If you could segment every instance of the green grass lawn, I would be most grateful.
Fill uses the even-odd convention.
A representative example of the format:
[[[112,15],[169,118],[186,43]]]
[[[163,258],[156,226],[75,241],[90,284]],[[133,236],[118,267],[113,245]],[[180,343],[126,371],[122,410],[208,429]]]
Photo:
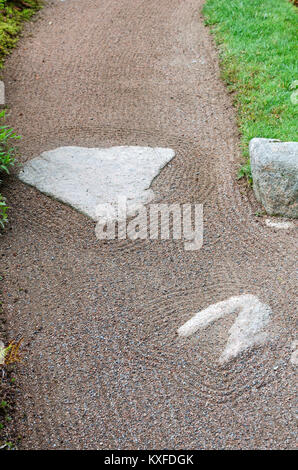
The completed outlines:
[[[298,9],[287,0],[206,0],[203,11],[205,18],[206,24],[210,26],[220,49],[220,58],[222,69],[222,75],[228,85],[229,90],[236,93],[234,100],[238,113],[238,121],[242,137],[242,147],[246,163],[241,170],[239,176],[246,176],[251,179],[249,163],[248,144],[253,137],[275,138],[285,141],[297,141],[297,100],[291,99],[293,82],[298,79],[298,50],[297,45],[298,17]]]

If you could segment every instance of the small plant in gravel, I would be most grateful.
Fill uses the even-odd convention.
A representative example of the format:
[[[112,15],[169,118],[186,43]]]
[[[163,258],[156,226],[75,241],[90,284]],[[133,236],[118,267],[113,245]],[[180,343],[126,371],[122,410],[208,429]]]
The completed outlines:
[[[17,341],[13,340],[8,344],[8,346],[0,348],[0,366],[4,367],[13,364],[20,362],[21,362],[20,347],[23,340],[22,337],[21,339]]]
[[[21,361],[20,347],[23,339],[17,340],[12,340],[6,347],[0,340],[0,449],[10,450],[17,448],[13,441],[17,441],[13,428],[11,428],[10,424],[13,420],[14,402],[14,393],[13,385],[15,381],[15,377],[12,377],[13,366],[17,363]]]
[[[0,167],[0,171],[9,174],[9,169],[13,166],[15,161],[14,156],[14,148],[10,146],[11,140],[14,139],[19,139],[20,137],[15,134],[13,130],[3,124],[5,116],[5,110],[0,113]]]
[[[19,139],[20,137],[16,135],[12,129],[4,125],[5,111],[0,112],[0,172],[4,173],[9,174],[10,168],[14,165],[15,161],[14,154],[14,149],[11,145],[11,141],[15,139]],[[5,198],[0,194],[0,227],[3,228],[8,219],[7,216],[7,209],[8,209]],[[0,183],[1,185],[1,178]]]
[[[8,208],[6,204],[6,200],[0,193],[0,227],[4,228],[5,222],[6,224],[8,220],[7,211]]]

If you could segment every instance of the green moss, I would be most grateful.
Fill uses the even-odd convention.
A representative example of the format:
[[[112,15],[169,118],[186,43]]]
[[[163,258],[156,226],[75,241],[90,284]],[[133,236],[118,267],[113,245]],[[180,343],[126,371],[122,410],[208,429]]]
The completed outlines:
[[[41,0],[0,0],[0,68],[3,68],[4,59],[5,57],[17,43],[23,22],[31,18],[34,13],[42,6]]]
[[[206,19],[206,24],[210,25],[211,29],[220,48],[220,56],[223,78],[227,82],[229,90],[234,93],[234,102],[238,111],[238,121],[242,137],[242,149],[247,162],[243,168],[241,174],[250,176],[250,169],[248,159],[248,142],[254,137],[275,138],[286,141],[297,141],[297,105],[291,99],[292,92],[291,85],[298,77],[297,50],[297,32],[298,22],[297,9],[287,0],[231,0],[227,1],[217,0],[207,0],[203,11]]]

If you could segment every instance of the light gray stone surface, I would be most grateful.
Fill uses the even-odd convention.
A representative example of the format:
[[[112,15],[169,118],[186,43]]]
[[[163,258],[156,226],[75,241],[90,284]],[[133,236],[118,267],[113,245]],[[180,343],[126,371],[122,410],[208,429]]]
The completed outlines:
[[[298,341],[296,340],[292,342],[291,347],[292,351],[293,351],[291,355],[291,359],[290,359],[292,364],[296,366],[298,365]]]
[[[5,86],[3,81],[0,81],[0,109],[5,106]]]
[[[295,226],[293,222],[285,221],[278,221],[280,220],[275,221],[268,219],[266,219],[265,222],[266,226],[267,226],[274,229],[281,230],[286,230],[293,229]]]
[[[0,340],[0,366],[4,365],[5,359],[4,349],[5,347],[4,343]]]
[[[298,218],[298,142],[281,142],[276,140],[259,138],[255,138],[251,140],[249,149],[254,191],[257,198],[263,205],[268,214],[273,215],[280,215],[289,217]]]
[[[223,317],[237,312],[238,316],[229,331],[229,335],[226,346],[219,359],[219,363],[224,363],[237,356],[244,351],[257,345],[263,344],[269,337],[267,330],[272,312],[268,305],[260,302],[256,296],[249,294],[243,294],[212,305],[197,313],[189,320],[178,329],[178,335],[185,337],[191,336],[199,330],[204,328]]]
[[[24,182],[35,187],[42,192],[59,200],[71,206],[95,220],[98,220],[97,206],[104,203],[117,204],[118,196],[125,196],[133,207],[150,202],[154,198],[154,194],[150,187],[153,180],[164,166],[176,155],[172,149],[129,146],[103,148],[63,147],[42,153],[41,156],[29,161],[18,176]]]

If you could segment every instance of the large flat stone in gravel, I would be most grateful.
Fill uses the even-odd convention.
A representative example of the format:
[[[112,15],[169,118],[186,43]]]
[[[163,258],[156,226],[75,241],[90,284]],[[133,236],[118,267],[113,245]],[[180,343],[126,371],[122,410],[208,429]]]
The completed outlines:
[[[298,142],[282,142],[269,139],[255,138],[250,141],[250,157],[253,180],[253,186],[256,197],[261,202],[268,214],[273,215],[281,215],[289,217],[298,218]]]
[[[71,206],[97,221],[96,208],[98,204],[111,203],[117,203],[119,196],[126,196],[132,205],[144,204],[150,202],[154,196],[153,190],[149,189],[153,179],[158,175],[160,171],[175,155],[174,150],[167,148],[155,148],[131,146],[120,146],[122,147],[100,148],[64,147],[42,153],[39,157],[28,162],[20,173],[19,178],[24,182],[35,187],[42,192],[59,200]]]

